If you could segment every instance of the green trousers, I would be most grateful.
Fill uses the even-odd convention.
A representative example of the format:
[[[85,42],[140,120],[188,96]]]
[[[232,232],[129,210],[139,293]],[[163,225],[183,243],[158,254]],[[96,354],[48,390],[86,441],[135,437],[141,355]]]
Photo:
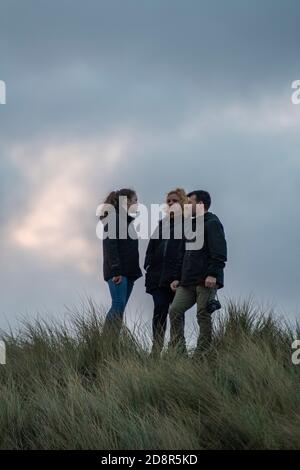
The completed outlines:
[[[217,288],[208,288],[199,285],[195,286],[180,286],[177,288],[175,296],[170,308],[169,314],[170,322],[170,346],[177,348],[183,353],[187,354],[184,332],[184,313],[196,303],[197,305],[197,319],[200,330],[197,343],[196,353],[204,351],[208,349],[211,343],[212,337],[212,321],[211,314],[207,312],[206,306],[208,301],[215,298]]]

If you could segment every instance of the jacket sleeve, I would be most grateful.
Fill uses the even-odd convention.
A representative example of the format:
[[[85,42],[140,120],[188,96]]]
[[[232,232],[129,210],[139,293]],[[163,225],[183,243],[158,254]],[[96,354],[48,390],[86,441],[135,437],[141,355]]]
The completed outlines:
[[[180,242],[177,252],[177,256],[174,262],[173,267],[172,276],[172,280],[181,280],[182,269],[183,261],[185,253],[185,239],[183,238]]]
[[[121,274],[121,264],[119,256],[118,243],[118,239],[113,239],[107,238],[106,240],[107,254],[108,259],[111,270],[111,273],[112,277],[117,276]]]
[[[207,232],[208,260],[208,268],[207,272],[209,276],[217,277],[219,273],[225,266],[227,259],[227,246],[223,227],[220,221],[214,220],[209,223],[207,227]]]
[[[116,222],[116,231],[113,238],[110,238],[107,234],[107,238],[104,240],[105,246],[105,250],[108,263],[110,267],[110,272],[112,277],[120,275],[122,270],[121,266],[121,262],[119,254],[119,241],[118,237],[119,231],[119,221],[117,217]],[[109,220],[104,229],[106,232],[108,229]]]
[[[147,270],[147,268],[151,265],[155,248],[155,239],[151,238],[150,239],[147,248],[144,263],[144,269]]]

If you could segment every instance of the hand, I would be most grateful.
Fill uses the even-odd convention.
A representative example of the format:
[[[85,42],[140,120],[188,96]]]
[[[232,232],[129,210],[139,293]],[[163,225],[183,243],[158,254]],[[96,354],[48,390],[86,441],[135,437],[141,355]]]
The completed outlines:
[[[205,280],[205,287],[208,288],[215,288],[216,286],[217,279],[215,277],[211,276],[207,276]]]
[[[121,283],[122,279],[122,276],[120,275],[118,276],[113,276],[112,280],[116,285]]]
[[[179,285],[179,281],[178,280],[174,280],[170,285],[170,286],[171,289],[174,293]]]

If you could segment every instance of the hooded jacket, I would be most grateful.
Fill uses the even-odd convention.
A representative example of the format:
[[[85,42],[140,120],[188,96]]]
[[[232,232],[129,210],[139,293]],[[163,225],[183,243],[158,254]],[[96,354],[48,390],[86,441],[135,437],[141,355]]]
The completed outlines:
[[[182,265],[181,272],[179,279],[182,286],[196,285],[204,282],[207,276],[214,276],[217,280],[218,289],[224,287],[224,269],[227,258],[227,246],[223,226],[218,217],[209,211],[204,214],[204,243],[201,249],[197,250],[186,250],[184,239],[178,253],[178,257],[177,264]],[[195,218],[193,221],[193,230],[195,230],[196,224]]]

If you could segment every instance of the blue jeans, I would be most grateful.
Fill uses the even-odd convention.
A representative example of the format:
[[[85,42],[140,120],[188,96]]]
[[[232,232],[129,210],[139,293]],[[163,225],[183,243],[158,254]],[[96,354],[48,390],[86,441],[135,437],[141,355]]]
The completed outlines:
[[[122,279],[119,284],[115,284],[112,279],[108,279],[108,285],[110,292],[112,300],[111,307],[106,316],[104,327],[104,331],[108,326],[114,326],[119,331],[122,323],[124,311],[133,288],[134,281],[122,275]]]

